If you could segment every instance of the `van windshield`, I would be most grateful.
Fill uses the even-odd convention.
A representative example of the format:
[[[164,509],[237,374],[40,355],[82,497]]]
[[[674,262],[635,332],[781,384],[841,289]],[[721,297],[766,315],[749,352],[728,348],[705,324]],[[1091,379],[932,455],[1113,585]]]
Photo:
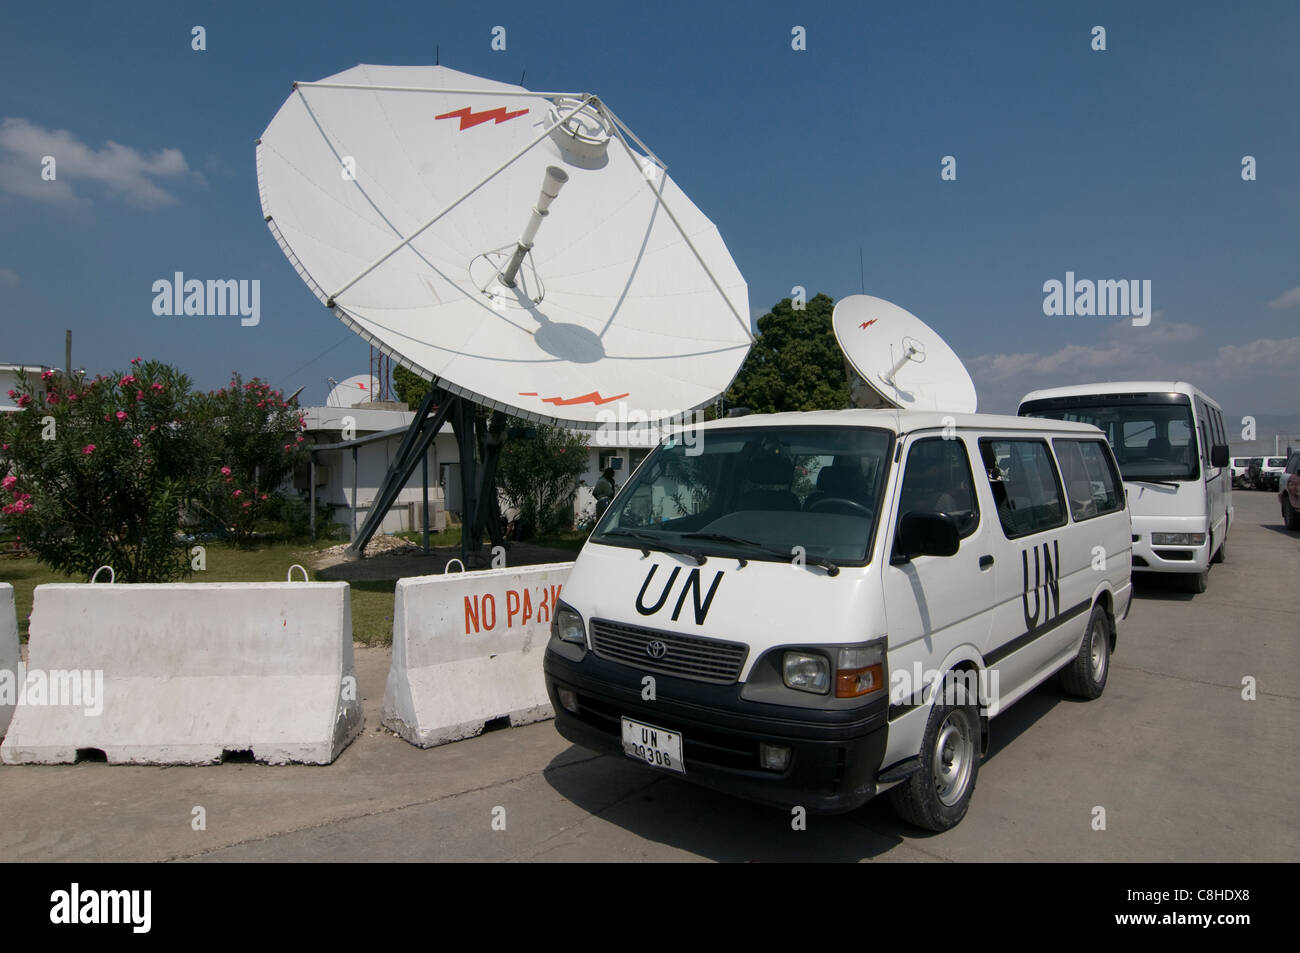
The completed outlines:
[[[1200,453],[1189,399],[1183,394],[1156,395],[1139,394],[1116,397],[1049,398],[1025,403],[1020,410],[1021,415],[1092,424],[1104,432],[1114,452],[1124,481],[1168,480],[1181,481],[1196,479],[1200,474]]]
[[[889,431],[873,428],[808,427],[703,429],[692,446],[670,437],[660,444],[620,491],[591,537],[593,542],[634,548],[659,542],[666,547],[684,548],[700,553],[769,561],[823,560],[860,565],[867,561],[893,439]]]

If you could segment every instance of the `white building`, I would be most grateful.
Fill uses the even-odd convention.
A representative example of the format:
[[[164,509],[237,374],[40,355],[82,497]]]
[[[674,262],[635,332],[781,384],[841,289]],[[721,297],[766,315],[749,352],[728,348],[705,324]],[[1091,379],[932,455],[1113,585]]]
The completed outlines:
[[[41,377],[42,373],[53,368],[42,365],[0,364],[0,412],[12,412],[19,409],[14,399],[7,396],[10,390],[17,390],[19,373],[25,372],[29,380],[36,388],[35,399],[38,405],[44,405],[46,389]]]
[[[325,406],[305,408],[306,434],[314,442],[313,467],[295,477],[294,488],[305,492],[310,490],[314,470],[315,499],[331,508],[331,520],[349,528],[349,537],[364,523],[390,465],[415,415],[407,409],[382,409],[361,405],[350,408]],[[453,429],[446,423],[426,451],[431,532],[444,526],[444,511],[458,512],[460,504],[457,492],[459,455]],[[605,467],[614,467],[616,484],[621,485],[650,449],[623,445],[601,445],[597,435],[591,433],[586,470],[581,475],[573,506],[575,519],[594,510],[594,484]],[[423,489],[421,468],[417,466],[381,524],[381,532],[392,533],[421,530]],[[351,418],[349,435],[344,435],[345,418]],[[507,519],[516,515],[502,504]],[[452,487],[451,499],[446,492],[449,480]]]

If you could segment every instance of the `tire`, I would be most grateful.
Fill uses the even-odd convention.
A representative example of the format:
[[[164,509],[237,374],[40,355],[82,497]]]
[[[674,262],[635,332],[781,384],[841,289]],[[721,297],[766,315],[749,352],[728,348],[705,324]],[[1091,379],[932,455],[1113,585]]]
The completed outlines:
[[[1212,559],[1213,563],[1218,564],[1225,562],[1226,558],[1226,541],[1219,546]]]
[[[946,688],[935,700],[922,741],[922,769],[889,791],[893,809],[901,819],[918,827],[938,832],[950,829],[960,822],[967,812],[976,784],[981,754],[981,729],[978,711],[967,699],[963,685],[952,683],[951,705]]]
[[[1109,616],[1104,606],[1099,603],[1094,606],[1078,653],[1073,661],[1062,670],[1061,677],[1062,688],[1070,695],[1089,700],[1099,697],[1103,692],[1108,678],[1112,631]]]
[[[1295,508],[1291,506],[1289,498],[1284,498],[1282,505],[1282,514],[1284,522],[1288,530],[1296,531],[1300,529],[1300,512],[1297,512]]]
[[[1205,593],[1208,583],[1208,568],[1198,573],[1187,573],[1181,575],[1181,582],[1184,590],[1190,593],[1196,594]]]

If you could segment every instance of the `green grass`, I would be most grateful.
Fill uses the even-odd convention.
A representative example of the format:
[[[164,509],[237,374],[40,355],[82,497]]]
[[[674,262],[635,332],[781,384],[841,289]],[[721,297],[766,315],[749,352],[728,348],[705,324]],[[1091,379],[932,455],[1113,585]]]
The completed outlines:
[[[266,545],[253,549],[243,549],[223,543],[206,544],[206,570],[194,573],[186,582],[239,582],[284,581],[291,565],[298,564],[308,569],[308,579],[316,580],[316,574],[308,565],[316,550],[331,545],[327,540],[314,545],[306,543],[282,543]],[[394,581],[353,582],[351,598],[354,640],[368,644],[391,643]],[[0,582],[10,582],[14,588],[20,638],[26,641],[34,589],[39,584],[62,582],[85,582],[85,578],[69,576],[55,572],[31,557],[22,559],[0,558]],[[99,581],[106,581],[107,574],[102,574]],[[300,580],[301,574],[295,571],[294,577]]]

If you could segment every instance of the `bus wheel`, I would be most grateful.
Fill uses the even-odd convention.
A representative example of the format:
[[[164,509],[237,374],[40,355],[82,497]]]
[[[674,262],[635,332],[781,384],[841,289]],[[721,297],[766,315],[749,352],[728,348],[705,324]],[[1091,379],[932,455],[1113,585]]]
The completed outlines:
[[[1217,564],[1223,563],[1226,559],[1226,540],[1219,547],[1215,553],[1212,561]]]
[[[1208,578],[1208,568],[1198,573],[1187,573],[1182,575],[1182,581],[1184,589],[1189,592],[1196,594],[1205,592],[1207,588]]]
[[[1104,606],[1099,603],[1094,605],[1087,629],[1078,653],[1073,661],[1062,670],[1061,685],[1067,693],[1085,699],[1095,699],[1103,693],[1108,676],[1111,639],[1110,622]]]
[[[891,803],[896,813],[907,822],[932,831],[945,831],[955,826],[966,814],[976,784],[980,757],[980,727],[978,711],[968,700],[963,686],[948,679],[933,704],[922,743],[922,768],[890,791]]]

